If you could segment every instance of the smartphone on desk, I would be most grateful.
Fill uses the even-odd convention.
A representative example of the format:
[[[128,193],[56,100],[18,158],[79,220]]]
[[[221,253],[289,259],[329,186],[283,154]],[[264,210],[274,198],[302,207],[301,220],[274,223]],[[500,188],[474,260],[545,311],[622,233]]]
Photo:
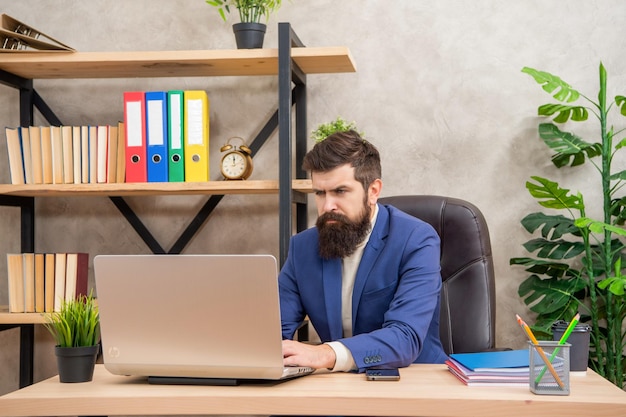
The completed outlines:
[[[400,380],[400,376],[399,369],[395,368],[370,368],[366,370],[366,376],[367,380],[372,381],[396,381]]]

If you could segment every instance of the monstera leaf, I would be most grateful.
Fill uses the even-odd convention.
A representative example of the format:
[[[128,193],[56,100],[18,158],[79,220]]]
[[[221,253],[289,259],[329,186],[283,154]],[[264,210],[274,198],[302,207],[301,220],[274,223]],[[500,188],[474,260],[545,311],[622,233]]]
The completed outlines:
[[[573,134],[561,131],[557,126],[551,123],[543,123],[539,125],[539,135],[549,147],[557,152],[552,158],[553,163],[559,168],[567,165],[576,166],[585,163],[585,155],[589,158],[595,157],[601,155],[602,149],[602,145],[599,143],[590,144]]]
[[[564,240],[558,240],[554,241],[541,238],[537,238],[529,241],[524,244],[525,249],[531,253],[537,251],[536,257],[537,256],[544,259],[560,260],[573,258],[585,251],[585,245],[581,242],[571,242]]]
[[[574,89],[567,83],[557,76],[551,74],[546,72],[533,69],[528,67],[523,67],[522,72],[529,74],[535,79],[537,83],[541,84],[543,89],[559,101],[564,102],[574,102],[579,98],[580,93]]]
[[[535,184],[529,181],[526,183],[526,187],[532,196],[536,198],[543,207],[555,209],[569,209],[584,210],[584,205],[580,195],[569,195],[570,190],[559,187],[558,183],[550,181],[544,178],[537,176],[530,177],[539,184]]]
[[[542,116],[553,116],[556,114],[557,116],[553,118],[553,121],[557,123],[564,123],[570,120],[575,121],[584,121],[588,119],[588,109],[582,106],[572,106],[560,104],[546,104],[538,107],[538,114]]]
[[[580,229],[575,226],[573,220],[562,215],[550,215],[540,212],[527,215],[521,221],[522,226],[530,233],[534,233],[537,229],[541,228],[541,236],[547,239],[558,239],[567,234],[571,234],[576,236],[580,236]]]
[[[586,285],[584,281],[579,279],[572,279],[568,280],[558,279],[542,279],[536,275],[532,275],[522,282],[518,288],[518,295],[523,298],[525,303],[530,306],[531,310],[539,314],[548,314],[557,311],[562,311],[565,309],[570,308],[572,304],[578,309],[578,300],[576,294],[580,291],[585,289]]]

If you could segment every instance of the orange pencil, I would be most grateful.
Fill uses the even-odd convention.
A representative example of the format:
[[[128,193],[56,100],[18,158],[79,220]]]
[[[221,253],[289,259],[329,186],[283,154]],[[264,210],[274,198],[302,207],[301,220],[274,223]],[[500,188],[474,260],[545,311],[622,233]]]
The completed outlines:
[[[538,346],[538,342],[531,330],[529,326],[522,320],[520,316],[516,314],[517,321],[526,333],[531,341],[536,347],[537,352],[539,353],[542,359],[545,363],[548,369],[555,379],[561,388],[564,388],[564,384],[558,375],[552,364],[541,347]]]

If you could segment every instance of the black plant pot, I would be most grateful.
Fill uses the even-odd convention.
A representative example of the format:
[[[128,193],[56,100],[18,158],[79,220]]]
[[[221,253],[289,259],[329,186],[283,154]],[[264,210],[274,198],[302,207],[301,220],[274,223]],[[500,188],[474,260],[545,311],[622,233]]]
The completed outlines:
[[[99,352],[99,345],[84,347],[63,347],[55,346],[55,352],[56,356],[60,382],[66,383],[87,382],[92,380],[98,352]]]
[[[263,47],[264,36],[266,31],[266,25],[261,23],[247,22],[242,23],[233,24],[233,31],[235,35],[236,43],[238,49],[254,49]]]

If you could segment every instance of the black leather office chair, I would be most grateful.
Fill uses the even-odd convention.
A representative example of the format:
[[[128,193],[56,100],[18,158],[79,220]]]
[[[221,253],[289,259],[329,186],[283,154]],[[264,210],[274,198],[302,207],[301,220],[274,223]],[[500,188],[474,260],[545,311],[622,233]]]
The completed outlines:
[[[493,350],[495,346],[495,281],[493,261],[488,227],[480,210],[471,203],[458,199],[440,196],[420,195],[382,197],[378,201],[383,204],[389,204],[432,225],[441,238],[441,273],[443,283],[441,297],[440,338],[447,353],[457,353]]]

